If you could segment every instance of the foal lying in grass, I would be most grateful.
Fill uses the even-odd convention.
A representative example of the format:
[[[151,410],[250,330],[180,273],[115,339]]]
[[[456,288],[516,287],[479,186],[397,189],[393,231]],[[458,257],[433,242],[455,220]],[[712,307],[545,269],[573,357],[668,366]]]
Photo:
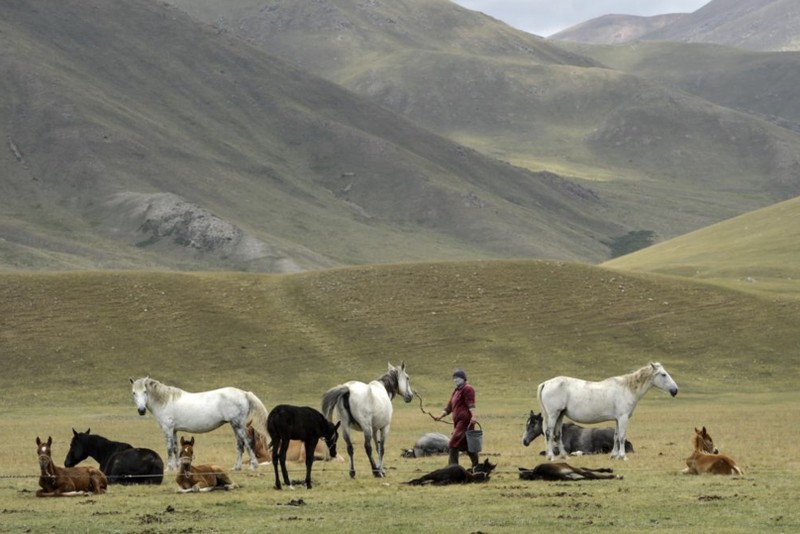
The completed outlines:
[[[234,489],[238,486],[233,483],[229,476],[221,466],[213,464],[192,466],[194,437],[186,441],[181,435],[180,442],[179,468],[176,480],[181,489],[177,491],[181,493],[196,492],[206,492],[218,489],[224,489],[229,490]]]
[[[693,451],[692,455],[686,459],[687,468],[682,471],[686,474],[701,474],[706,473],[724,475],[743,475],[742,470],[738,467],[733,459],[723,454],[718,454],[712,440],[705,427],[701,430],[695,429],[692,439]]]

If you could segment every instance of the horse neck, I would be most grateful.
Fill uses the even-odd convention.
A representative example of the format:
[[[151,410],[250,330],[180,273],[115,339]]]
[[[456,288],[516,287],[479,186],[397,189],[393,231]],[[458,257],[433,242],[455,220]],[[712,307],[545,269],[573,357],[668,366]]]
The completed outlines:
[[[85,442],[87,454],[102,465],[107,459],[117,451],[117,442],[113,442],[101,436],[93,435]]]
[[[52,459],[51,455],[40,455],[40,461],[41,475],[42,477],[55,478],[57,477],[58,473]],[[43,464],[41,457],[43,456],[47,458],[46,464]]]
[[[693,437],[693,448],[695,455],[700,456],[698,455],[706,454],[704,450],[704,446],[703,439],[701,435],[695,433]]]
[[[399,383],[396,371],[390,371],[384,375],[377,380],[382,383],[385,388],[390,399],[393,399],[395,395],[399,392]]]
[[[623,377],[626,385],[637,399],[641,399],[653,384],[653,374],[650,366],[646,366],[630,374]]]

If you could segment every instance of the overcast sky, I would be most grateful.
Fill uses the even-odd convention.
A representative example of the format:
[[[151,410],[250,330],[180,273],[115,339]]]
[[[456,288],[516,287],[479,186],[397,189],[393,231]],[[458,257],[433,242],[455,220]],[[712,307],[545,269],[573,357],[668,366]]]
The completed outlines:
[[[624,14],[646,16],[669,13],[692,12],[706,4],[711,0],[452,0],[458,4],[472,10],[480,11],[519,29],[542,36],[547,36],[577,24],[602,15],[611,14]]]

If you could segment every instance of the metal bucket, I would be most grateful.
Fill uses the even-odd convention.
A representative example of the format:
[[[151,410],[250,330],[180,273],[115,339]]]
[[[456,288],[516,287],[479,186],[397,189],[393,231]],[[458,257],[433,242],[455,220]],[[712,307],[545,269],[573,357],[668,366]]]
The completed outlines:
[[[478,429],[467,430],[466,433],[468,452],[473,453],[477,453],[481,452],[482,448],[482,444],[483,434],[482,428],[480,424],[476,422]]]

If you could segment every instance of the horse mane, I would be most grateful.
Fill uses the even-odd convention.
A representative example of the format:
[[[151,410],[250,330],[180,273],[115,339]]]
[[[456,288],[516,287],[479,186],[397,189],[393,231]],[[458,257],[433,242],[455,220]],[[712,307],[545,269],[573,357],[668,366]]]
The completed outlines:
[[[391,400],[396,394],[399,390],[399,382],[397,369],[391,369],[384,375],[376,380],[377,381],[382,383],[385,388]]]
[[[633,391],[639,391],[648,385],[652,381],[654,374],[654,370],[658,365],[660,368],[660,363],[651,363],[633,372],[621,377],[624,385]]]
[[[152,378],[145,378],[145,388],[152,397],[153,401],[159,404],[165,404],[172,400],[177,399],[184,392],[179,388],[164,384]]]

